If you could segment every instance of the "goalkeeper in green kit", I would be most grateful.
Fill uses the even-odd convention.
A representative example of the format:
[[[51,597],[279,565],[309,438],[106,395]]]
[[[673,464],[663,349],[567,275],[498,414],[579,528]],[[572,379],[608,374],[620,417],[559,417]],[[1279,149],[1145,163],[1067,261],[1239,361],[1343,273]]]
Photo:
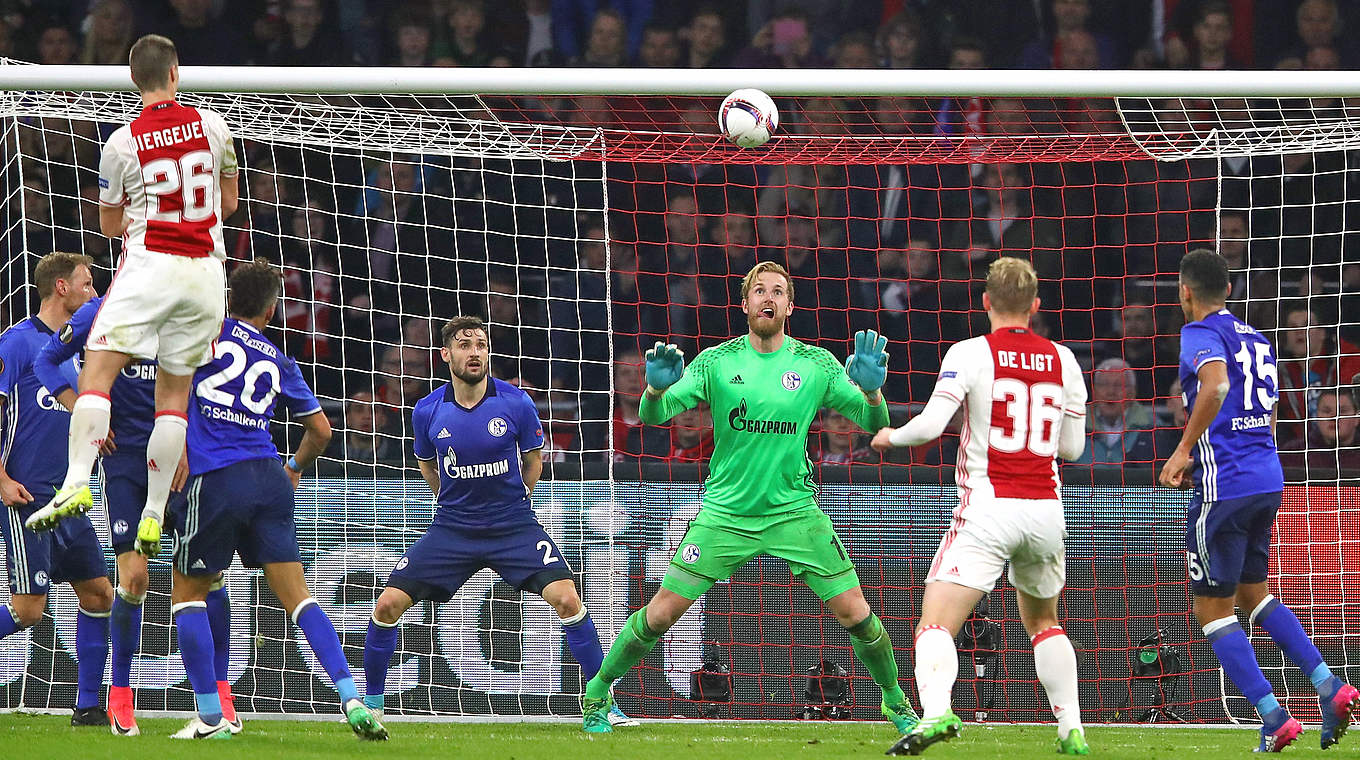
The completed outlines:
[[[713,417],[714,447],[700,511],[687,530],[655,597],[627,620],[597,674],[587,683],[583,705],[585,732],[609,733],[610,686],[647,655],[658,640],[714,583],[724,580],[757,555],[766,554],[787,560],[792,573],[820,597],[850,634],[854,651],[883,691],[882,712],[905,735],[919,722],[898,682],[898,670],[890,638],[864,597],[857,574],[828,517],[819,509],[806,450],[810,425],[821,407],[831,407],[870,432],[889,425],[887,406],[879,390],[886,378],[886,340],[870,330],[855,334],[855,352],[843,366],[828,352],[785,335],[784,324],[793,307],[793,283],[782,266],[762,261],[743,278],[741,293],[750,333],[701,352],[687,369],[677,347],[660,343],[646,354],[646,389],[638,413],[645,424],[662,424],[682,411],[707,401]]]

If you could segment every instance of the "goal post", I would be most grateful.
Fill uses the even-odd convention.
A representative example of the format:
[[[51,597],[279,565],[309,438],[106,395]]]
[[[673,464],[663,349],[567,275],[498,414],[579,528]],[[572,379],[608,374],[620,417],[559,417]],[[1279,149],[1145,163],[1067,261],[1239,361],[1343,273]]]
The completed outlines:
[[[892,343],[887,395],[898,423],[925,401],[947,344],[986,329],[978,295],[985,266],[1001,254],[1029,257],[1042,276],[1040,329],[1074,348],[1105,422],[1091,433],[1087,461],[1063,467],[1070,561],[1062,615],[1080,658],[1083,709],[1092,721],[1135,721],[1162,707],[1196,721],[1250,720],[1251,709],[1223,678],[1189,611],[1183,529],[1186,495],[1154,489],[1155,470],[1176,430],[1177,262],[1191,248],[1218,247],[1233,265],[1234,308],[1272,335],[1281,356],[1281,437],[1296,442],[1272,559],[1272,586],[1298,613],[1335,669],[1354,676],[1360,551],[1355,502],[1354,373],[1359,372],[1360,176],[1355,160],[1360,84],[1349,72],[1137,72],[182,68],[182,101],[222,112],[240,143],[242,209],[226,223],[229,258],[279,261],[287,278],[275,334],[314,384],[336,429],[335,441],[298,495],[299,533],[311,589],[338,627],[356,676],[370,608],[389,571],[434,515],[409,445],[409,408],[445,373],[433,348],[441,321],[461,311],[489,321],[494,373],[531,391],[545,425],[547,471],[534,496],[537,512],[572,564],[605,643],[654,592],[699,501],[713,423],[700,413],[654,428],[636,421],[642,350],[658,339],[681,343],[691,355],[747,329],[734,305],[739,277],[757,260],[776,259],[792,270],[797,296],[790,334],[843,355],[855,329],[880,329]],[[877,714],[878,691],[852,654],[848,637],[782,563],[760,559],[711,592],[616,689],[629,713],[764,718]],[[123,67],[37,66],[0,64],[4,256],[0,327],[20,321],[35,304],[28,272],[45,251],[78,248],[97,255],[106,281],[117,250],[91,222],[99,145],[142,108]],[[582,682],[550,608],[481,572],[448,604],[419,604],[404,616],[387,709],[407,715],[577,715]],[[956,501],[951,472],[958,436],[881,460],[834,414],[816,420],[809,449],[822,507],[836,523],[871,602],[893,636],[906,685],[924,573]],[[334,712],[336,699],[258,573],[237,566],[229,573],[238,707],[254,712]],[[962,716],[1007,722],[1049,719],[1012,593],[1004,579],[967,627],[957,702]],[[74,599],[64,587],[53,594],[50,617],[30,632],[0,642],[0,708],[53,709],[74,698]],[[193,702],[170,634],[168,564],[154,563],[142,648],[133,670],[139,708],[189,710]],[[720,140],[713,117],[722,95],[752,85],[776,96],[783,129],[767,147],[743,151]],[[1262,663],[1292,712],[1317,718],[1308,682],[1263,644]],[[806,673],[827,659],[850,672],[843,712],[807,702]],[[731,703],[696,704],[692,678],[709,662],[731,672]],[[296,425],[276,428],[281,448],[297,443]]]

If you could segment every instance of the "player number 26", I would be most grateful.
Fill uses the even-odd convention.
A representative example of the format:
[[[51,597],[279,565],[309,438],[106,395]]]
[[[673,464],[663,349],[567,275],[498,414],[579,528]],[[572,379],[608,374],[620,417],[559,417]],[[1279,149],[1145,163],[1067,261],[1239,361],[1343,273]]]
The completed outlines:
[[[993,424],[989,432],[989,447],[1001,452],[1016,453],[1026,449],[1037,456],[1053,456],[1057,450],[1057,435],[1062,416],[1061,400],[1063,396],[1062,386],[1054,383],[1037,383],[1030,385],[1013,378],[1001,378],[993,382],[992,399],[1005,405],[1005,416],[1011,421],[1008,429]]]
[[[200,150],[186,153],[177,160],[170,158],[155,159],[142,166],[143,181],[147,195],[158,199],[148,214],[148,220],[174,223],[185,222],[203,222],[215,213],[216,182],[213,170],[213,159],[210,151]]]

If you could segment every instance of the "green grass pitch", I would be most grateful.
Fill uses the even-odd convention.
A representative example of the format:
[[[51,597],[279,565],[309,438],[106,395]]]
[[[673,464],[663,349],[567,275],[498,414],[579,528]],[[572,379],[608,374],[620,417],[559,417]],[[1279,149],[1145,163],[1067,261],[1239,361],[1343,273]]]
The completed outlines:
[[[130,757],[242,760],[345,760],[349,758],[420,759],[455,757],[483,760],[637,760],[645,758],[693,760],[835,759],[881,757],[894,740],[893,731],[884,723],[655,723],[617,730],[610,736],[586,736],[573,724],[517,723],[390,723],[391,740],[384,743],[360,743],[341,722],[247,720],[245,732],[229,741],[193,742],[171,740],[167,736],[185,723],[179,719],[141,719],[141,738],[113,737],[106,729],[71,729],[65,716],[0,715],[0,746],[16,751],[6,757],[125,760]],[[1255,748],[1256,730],[1102,727],[1087,728],[1095,758],[1184,760],[1240,757]],[[1050,726],[965,726],[962,736],[952,742],[930,748],[925,756],[944,760],[1054,757],[1056,730]],[[1321,756],[1316,730],[1308,730],[1287,753]],[[1345,742],[1328,754],[1355,754]]]

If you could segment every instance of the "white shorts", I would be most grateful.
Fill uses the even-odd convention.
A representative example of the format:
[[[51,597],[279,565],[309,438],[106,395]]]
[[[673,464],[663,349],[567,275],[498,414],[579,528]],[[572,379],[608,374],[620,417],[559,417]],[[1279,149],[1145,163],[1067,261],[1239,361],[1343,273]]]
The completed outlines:
[[[189,375],[212,359],[213,344],[220,334],[225,310],[225,276],[222,261],[212,257],[193,258],[143,250],[129,250],[118,269],[93,323],[86,350],[110,350],[145,359],[156,359],[161,369],[173,375]]]
[[[992,591],[1008,560],[1010,564],[1008,578],[1016,589],[1032,597],[1044,599],[1058,596],[1065,584],[1065,520],[1060,500],[1031,500],[998,498],[990,500],[974,499],[959,513],[943,537],[925,582],[945,581],[987,592]]]

